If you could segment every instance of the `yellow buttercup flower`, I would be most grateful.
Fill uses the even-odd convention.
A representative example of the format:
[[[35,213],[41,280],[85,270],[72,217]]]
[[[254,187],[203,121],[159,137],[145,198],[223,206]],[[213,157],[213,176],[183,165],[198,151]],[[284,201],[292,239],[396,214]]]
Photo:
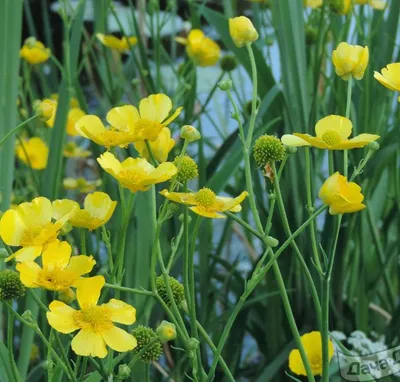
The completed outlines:
[[[283,144],[290,146],[312,146],[320,149],[339,150],[344,150],[363,147],[380,138],[379,135],[363,133],[353,138],[348,139],[352,131],[352,122],[347,118],[336,115],[331,115],[318,121],[315,127],[316,137],[314,137],[308,134],[294,133],[293,135],[289,134],[283,135],[281,139]]]
[[[351,11],[352,7],[352,0],[328,0],[330,8],[336,13],[340,15],[346,15]]]
[[[361,187],[353,182],[348,182],[348,180],[337,172],[329,177],[322,186],[319,192],[319,196],[325,205],[330,206],[329,212],[333,215],[357,212],[367,207],[362,202],[364,198],[361,192]]]
[[[336,50],[333,51],[332,56],[332,60],[335,68],[336,74],[344,80],[349,80],[351,76],[360,81],[363,77],[369,61],[369,51],[367,46],[363,48],[362,46],[356,45],[350,45],[345,42],[341,42],[338,46]]]
[[[383,10],[386,8],[387,4],[385,0],[355,0],[355,4],[364,5],[368,5],[377,10]]]
[[[70,190],[75,190],[81,193],[87,193],[95,191],[97,187],[101,186],[102,182],[102,180],[100,179],[89,181],[85,179],[80,177],[81,178],[65,178],[63,181],[63,185],[65,189]]]
[[[20,50],[20,57],[22,58],[30,64],[34,65],[39,64],[46,62],[49,58],[51,54],[50,48],[46,48],[42,42],[38,41],[34,37],[30,37],[24,41],[24,44]]]
[[[125,53],[129,52],[131,47],[137,44],[137,38],[133,36],[131,37],[125,37],[125,36],[120,39],[112,35],[105,35],[101,33],[97,33],[96,36],[99,41],[105,46],[121,53]]]
[[[19,159],[26,164],[32,168],[36,170],[41,170],[45,169],[47,165],[49,149],[45,143],[40,137],[34,137],[24,141],[16,146],[16,154]]]
[[[53,100],[49,99],[46,99],[42,100],[38,100],[34,101],[33,106],[33,108],[37,115],[39,115],[41,120],[47,123],[47,121],[52,120],[54,121],[56,112],[57,102]]]
[[[79,203],[69,199],[57,200],[53,202],[53,217],[57,219],[74,209],[74,213],[70,217],[69,221],[72,226],[94,230],[106,224],[113,214],[117,203],[116,201],[112,201],[108,194],[101,192],[94,192],[94,193],[87,195],[84,201],[84,208],[80,209]]]
[[[186,46],[186,51],[190,58],[198,65],[202,67],[213,66],[217,63],[220,57],[221,50],[218,44],[210,38],[206,37],[202,31],[198,29],[192,29],[188,35],[187,38],[177,37],[176,41]]]
[[[374,74],[375,79],[379,81],[382,85],[389,89],[393,91],[400,91],[400,62],[398,63],[387,64],[386,68],[382,69],[381,74],[375,71]],[[400,95],[398,100],[400,103]]]
[[[322,6],[323,2],[323,0],[304,0],[304,6],[311,8],[318,8]]]
[[[76,107],[69,110],[67,118],[67,125],[66,130],[68,135],[73,136],[79,136],[79,134],[75,127],[76,122],[81,118],[87,114],[81,109],[77,107]]]
[[[124,330],[114,325],[114,323],[118,323],[126,325],[132,325],[136,320],[136,311],[134,307],[116,299],[112,299],[107,303],[97,305],[101,291],[105,283],[104,276],[97,276],[90,278],[83,278],[78,281],[77,298],[81,310],[76,310],[62,302],[55,300],[49,306],[49,311],[46,315],[50,326],[59,332],[67,334],[79,330],[78,334],[74,337],[71,343],[72,350],[78,355],[105,358],[108,353],[106,345],[112,349],[119,352],[126,352],[134,349],[137,345],[137,340],[130,334]]]
[[[169,200],[174,202],[188,205],[192,205],[191,210],[201,216],[209,218],[225,218],[225,216],[219,213],[228,211],[233,212],[237,212],[241,211],[241,207],[240,203],[249,195],[246,191],[242,192],[237,198],[222,197],[218,196],[209,188],[203,188],[196,193],[186,193],[170,192],[166,189],[160,192],[165,197]]]
[[[162,163],[156,168],[149,163],[145,158],[128,158],[121,163],[111,152],[106,152],[100,156],[97,160],[101,167],[118,181],[122,187],[127,188],[133,192],[148,190],[151,185],[164,182],[172,178],[177,172],[176,166],[169,162]]]
[[[0,219],[0,235],[3,241],[10,246],[21,246],[22,248],[6,259],[7,261],[15,257],[17,261],[32,261],[41,254],[43,249],[50,243],[56,240],[59,232],[63,226],[69,219],[73,211],[68,211],[56,221],[52,222],[53,210],[51,201],[43,197],[38,197],[29,202],[22,203],[16,208],[7,210]]]
[[[238,16],[240,17],[230,18],[229,21],[229,29],[230,35],[235,45],[240,48],[247,44],[255,41],[258,39],[259,35],[253,24],[250,19],[244,16]]]
[[[175,145],[175,140],[171,138],[171,133],[170,128],[164,127],[161,131],[158,137],[154,142],[149,142],[151,150],[156,160],[161,163],[167,161],[169,153]],[[142,157],[149,161],[150,161],[150,155],[147,149],[146,145],[144,141],[139,141],[135,143],[134,142],[134,146],[140,155]]]
[[[323,368],[322,365],[322,341],[320,332],[316,331],[312,331],[314,332],[307,333],[301,336],[301,341],[310,364],[313,375],[322,375]],[[293,349],[289,355],[289,367],[292,372],[298,375],[307,376],[306,372],[300,353],[298,349]],[[329,340],[329,362],[332,358],[334,353],[334,349],[333,344],[331,340]]]
[[[69,141],[64,147],[63,155],[68,158],[86,158],[92,154],[91,151],[83,149],[83,148],[77,145],[75,141]]]
[[[42,254],[42,267],[33,261],[29,261],[22,263],[18,263],[16,267],[20,274],[20,278],[23,284],[29,288],[43,288],[49,290],[61,292],[67,294],[71,294],[70,288],[76,285],[77,281],[84,275],[90,272],[96,263],[92,256],[87,256],[83,255],[71,257],[72,249],[70,245],[66,242],[61,242],[57,240],[48,245]]]

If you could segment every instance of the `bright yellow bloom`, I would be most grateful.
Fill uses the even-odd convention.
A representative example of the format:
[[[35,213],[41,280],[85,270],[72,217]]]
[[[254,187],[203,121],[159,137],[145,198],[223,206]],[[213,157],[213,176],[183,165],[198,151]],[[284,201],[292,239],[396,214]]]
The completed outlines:
[[[240,203],[249,195],[246,191],[242,192],[238,197],[234,198],[216,196],[216,195],[210,188],[203,188],[195,193],[184,193],[170,192],[166,189],[160,192],[165,197],[169,200],[174,202],[194,206],[189,208],[198,215],[209,218],[225,218],[225,215],[219,213],[228,211],[233,212],[237,212],[241,211],[241,207]]]
[[[67,118],[67,125],[66,130],[68,135],[73,136],[79,136],[79,134],[75,127],[76,122],[81,118],[87,114],[81,109],[77,107],[76,107],[69,110]]]
[[[400,63],[395,63],[389,64],[381,70],[382,74],[378,72],[374,71],[374,77],[384,86],[389,89],[393,91],[400,91]],[[400,95],[398,100],[400,103]]]
[[[318,8],[322,6],[323,2],[323,0],[304,0],[304,6],[312,8]]]
[[[156,168],[149,163],[145,158],[128,158],[121,163],[111,152],[106,152],[100,156],[97,160],[101,167],[118,181],[122,187],[127,188],[133,192],[148,190],[151,185],[164,182],[172,178],[177,172],[176,166],[169,162],[162,163]]]
[[[91,151],[83,149],[83,148],[77,145],[75,141],[69,141],[64,147],[63,155],[68,158],[85,158],[91,155]]]
[[[164,127],[161,131],[157,139],[153,142],[149,142],[152,152],[156,160],[161,163],[167,161],[169,153],[175,145],[175,140],[171,138],[171,133],[170,128]],[[150,161],[150,155],[147,149],[146,145],[144,141],[139,141],[133,144],[140,156]]]
[[[5,260],[7,261],[15,257],[17,261],[32,261],[41,254],[43,249],[50,243],[56,240],[59,232],[63,226],[69,219],[73,211],[66,211],[65,215],[56,221],[52,222],[53,210],[51,201],[43,197],[34,198],[30,203],[26,202],[21,204],[16,208],[7,210],[1,218],[0,223],[0,235],[2,239],[7,245],[24,247]]]
[[[368,5],[377,10],[383,10],[385,9],[387,4],[385,0],[355,0],[355,4],[364,5]]]
[[[112,49],[116,50],[121,53],[125,53],[129,52],[131,47],[137,44],[137,38],[133,36],[128,38],[124,36],[120,39],[112,35],[105,35],[101,33],[97,33],[96,36],[99,41],[105,46]]]
[[[369,58],[369,51],[367,46],[364,48],[358,45],[350,45],[345,42],[341,42],[338,46],[336,50],[333,51],[332,56],[332,60],[335,68],[336,74],[346,81],[352,76],[357,80],[361,80],[363,77],[368,64]]]
[[[320,149],[339,150],[344,150],[363,147],[380,138],[379,135],[363,133],[353,138],[348,139],[352,131],[352,122],[347,118],[336,115],[331,115],[318,121],[315,127],[316,137],[314,137],[308,134],[294,133],[293,135],[289,134],[283,135],[281,139],[282,143],[288,146],[312,146]]]
[[[19,159],[26,164],[32,168],[36,170],[40,170],[45,169],[47,165],[49,149],[45,143],[40,137],[34,137],[24,141],[16,146],[16,154]]]
[[[235,45],[240,48],[249,43],[256,41],[259,37],[258,33],[250,19],[244,16],[238,16],[240,17],[230,18],[229,21],[229,29],[230,35]]]
[[[333,11],[340,15],[346,15],[351,11],[352,7],[352,0],[328,0],[330,6]]]
[[[46,122],[50,120],[53,120],[53,124],[55,117],[57,104],[56,101],[49,99],[45,99],[43,100],[38,100],[34,101],[33,105],[34,111],[35,109],[36,114],[40,116],[41,120]]]
[[[81,178],[65,178],[63,181],[63,185],[65,189],[70,190],[75,190],[81,193],[87,193],[95,191],[97,187],[101,186],[102,182],[102,180],[100,179],[89,181],[85,179],[80,177]]]
[[[111,299],[108,303],[97,305],[100,296],[101,290],[105,283],[104,276],[97,276],[90,278],[83,278],[78,281],[77,298],[81,310],[76,310],[60,301],[53,301],[49,306],[49,311],[46,315],[50,326],[59,332],[67,334],[79,330],[78,334],[74,337],[71,343],[72,350],[77,354],[83,356],[89,356],[103,358],[107,356],[107,350],[106,345],[112,349],[119,352],[126,352],[134,349],[137,345],[137,340],[130,334],[124,330],[114,325],[114,323],[118,323],[126,325],[132,325],[136,320],[136,311],[134,307],[116,299]]]
[[[322,369],[323,371],[322,362],[322,341],[320,332],[316,331],[312,331],[314,332],[307,333],[301,336],[301,341],[310,364],[313,375],[322,375]],[[289,357],[289,367],[292,372],[298,375],[307,376],[306,371],[298,349],[291,350]],[[329,362],[332,358],[334,353],[334,349],[333,344],[331,340],[329,340]]]
[[[367,207],[362,202],[364,198],[363,194],[361,192],[361,187],[353,182],[348,182],[348,180],[337,172],[329,177],[322,186],[319,192],[319,196],[325,205],[330,206],[329,212],[333,215],[356,212]]]
[[[45,47],[42,42],[38,41],[32,36],[24,41],[24,44],[20,50],[20,57],[22,58],[30,64],[34,65],[39,64],[46,62],[49,58],[51,54],[50,49]]]
[[[70,245],[66,242],[61,242],[57,240],[47,246],[42,255],[42,269],[38,264],[33,261],[29,261],[17,264],[16,268],[20,273],[20,278],[23,284],[29,288],[43,288],[49,290],[61,292],[67,294],[71,294],[70,288],[75,285],[81,276],[90,272],[96,263],[92,256],[87,256],[83,255],[71,257],[72,249]]]
[[[84,201],[84,208],[80,209],[79,203],[69,199],[57,200],[53,202],[53,218],[59,219],[60,217],[65,215],[69,211],[74,210],[74,211],[69,220],[70,224],[75,227],[85,228],[90,230],[94,230],[106,224],[113,214],[117,203],[116,201],[112,201],[108,194],[101,192],[96,192],[87,195]]]
[[[186,39],[181,37],[177,37],[176,40],[179,43],[186,45],[186,51],[190,58],[191,57],[196,64],[202,67],[213,66],[217,63],[220,57],[221,50],[218,44],[210,38],[206,37],[202,31],[198,29],[191,30]]]

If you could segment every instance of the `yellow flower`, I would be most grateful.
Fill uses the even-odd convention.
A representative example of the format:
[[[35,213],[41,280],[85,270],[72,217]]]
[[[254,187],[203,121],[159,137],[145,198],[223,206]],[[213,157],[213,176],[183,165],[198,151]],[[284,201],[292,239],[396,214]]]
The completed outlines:
[[[101,186],[102,182],[102,180],[100,179],[89,181],[85,179],[80,177],[81,178],[65,178],[63,181],[63,185],[65,189],[70,190],[75,190],[81,193],[87,193],[95,191],[97,187]]]
[[[229,29],[230,35],[234,43],[238,48],[242,47],[248,43],[252,43],[258,39],[259,35],[253,24],[250,19],[244,16],[238,16],[240,17],[230,18],[229,21]]]
[[[304,6],[312,8],[318,8],[322,6],[323,2],[323,0],[304,0]]]
[[[72,247],[66,242],[61,242],[57,240],[47,246],[42,255],[42,269],[38,264],[33,261],[29,261],[22,263],[18,263],[16,267],[20,274],[20,278],[23,284],[29,288],[43,288],[49,290],[65,293],[71,293],[70,288],[75,285],[81,276],[90,272],[96,263],[92,256],[87,256],[83,255],[71,257]]]
[[[367,5],[367,4],[373,8],[379,10],[383,10],[385,9],[387,4],[385,0],[355,0],[355,4],[363,5]]]
[[[130,334],[124,330],[114,325],[114,323],[118,323],[126,325],[132,325],[136,320],[136,311],[134,307],[116,299],[111,299],[108,303],[97,305],[100,296],[101,290],[104,285],[105,281],[103,276],[97,276],[90,278],[83,278],[78,281],[77,298],[81,310],[76,310],[62,302],[55,300],[49,306],[49,311],[46,315],[50,326],[59,332],[67,334],[79,330],[78,334],[74,337],[71,343],[72,350],[77,354],[83,356],[89,356],[103,358],[107,356],[107,350],[106,345],[112,349],[119,352],[126,352],[134,349],[137,345],[137,340]]]
[[[189,34],[186,39],[181,37],[177,37],[176,40],[179,43],[186,45],[186,51],[190,58],[191,57],[196,64],[202,67],[213,66],[217,63],[220,57],[221,50],[218,44],[210,38],[206,37],[202,31],[198,29],[193,29]]]
[[[400,63],[395,63],[389,64],[381,70],[382,74],[378,72],[374,71],[374,77],[384,86],[389,89],[393,91],[400,91]],[[400,103],[400,95],[398,100]]]
[[[321,336],[320,332],[315,331],[307,333],[300,337],[309,362],[310,363],[313,375],[322,375],[322,343]],[[298,349],[291,350],[289,357],[289,367],[292,372],[298,375],[307,376],[306,371]],[[333,344],[331,340],[329,340],[329,362],[332,358],[334,353],[334,349]]]
[[[338,46],[336,50],[333,51],[332,56],[332,60],[335,68],[336,74],[346,81],[352,76],[357,80],[361,80],[363,77],[368,64],[369,58],[369,51],[367,46],[364,48],[358,45],[350,45],[345,42],[341,42]]]
[[[191,210],[201,216],[211,218],[224,218],[226,217],[219,212],[227,212],[225,211],[237,212],[241,211],[241,207],[240,203],[249,195],[246,191],[242,192],[238,197],[234,198],[216,196],[216,195],[210,188],[203,188],[195,193],[184,193],[170,192],[166,189],[160,192],[165,197],[169,200],[175,202],[188,205],[192,205]]]
[[[121,163],[112,153],[106,152],[100,156],[97,160],[101,167],[110,174],[120,183],[122,187],[127,188],[133,192],[148,190],[151,185],[167,181],[173,177],[177,172],[177,168],[170,162],[161,163],[157,168],[154,167],[143,158],[128,158]]]
[[[40,137],[34,137],[24,141],[16,146],[16,154],[19,159],[26,164],[32,168],[36,170],[41,170],[46,168],[47,164],[49,150],[46,144]]]
[[[340,15],[346,15],[351,11],[352,7],[352,0],[328,0],[330,6],[333,11]]]
[[[42,121],[46,122],[47,126],[47,121],[52,120],[54,124],[54,121],[56,112],[57,102],[53,100],[49,99],[46,99],[42,100],[38,100],[34,101],[33,106],[34,109],[37,115],[39,115]]]
[[[20,50],[20,57],[22,58],[30,64],[34,65],[39,64],[46,62],[49,58],[51,54],[51,50],[44,46],[42,42],[38,41],[32,36],[24,41],[24,44]]]
[[[348,180],[337,172],[329,177],[322,186],[319,192],[319,196],[325,205],[330,206],[329,212],[333,215],[356,212],[367,207],[362,202],[364,198],[361,192],[361,187],[353,182],[348,182]]]
[[[26,202],[21,204],[16,208],[7,210],[1,218],[0,223],[0,235],[2,239],[7,245],[14,246],[21,246],[22,248],[6,259],[8,261],[15,257],[17,261],[32,261],[41,254],[43,249],[50,243],[56,240],[59,232],[63,226],[69,219],[73,211],[67,211],[66,214],[56,221],[52,222],[53,210],[51,201],[43,197],[34,198],[30,203]]]
[[[68,158],[85,158],[91,155],[91,151],[83,149],[83,148],[77,145],[75,141],[69,141],[64,147],[63,155]]]
[[[87,114],[84,111],[78,107],[76,107],[69,110],[67,118],[67,126],[66,130],[68,135],[73,136],[79,136],[79,134],[75,127],[76,122],[81,118]]]
[[[101,192],[94,192],[94,193],[87,195],[84,201],[84,208],[80,209],[79,203],[69,199],[57,200],[53,202],[53,217],[57,219],[74,209],[74,213],[70,217],[69,221],[72,226],[94,230],[106,224],[113,214],[117,203],[116,201],[112,201],[108,194]]]
[[[161,131],[157,139],[153,142],[149,143],[153,154],[156,160],[161,163],[167,161],[168,155],[169,153],[175,145],[175,140],[171,138],[171,133],[170,128],[164,127]],[[133,144],[135,148],[141,156],[150,161],[150,155],[147,149],[146,145],[144,141],[139,141]]]
[[[281,139],[283,144],[290,146],[312,146],[320,149],[339,150],[344,150],[363,147],[380,138],[380,135],[370,134],[361,134],[353,138],[348,139],[352,131],[352,122],[347,118],[336,115],[331,115],[318,121],[315,127],[316,137],[314,137],[308,134],[294,133],[293,135],[289,134],[283,135]]]
[[[137,38],[133,36],[128,38],[124,36],[120,39],[112,35],[105,35],[101,33],[97,33],[96,36],[99,41],[105,46],[112,49],[116,50],[121,53],[125,53],[130,51],[130,47],[136,45],[137,43]]]

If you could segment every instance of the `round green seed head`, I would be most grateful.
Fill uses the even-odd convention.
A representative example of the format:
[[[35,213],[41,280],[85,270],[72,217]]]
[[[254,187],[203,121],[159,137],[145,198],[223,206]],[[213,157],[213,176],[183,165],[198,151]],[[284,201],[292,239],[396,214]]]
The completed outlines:
[[[185,299],[184,287],[180,282],[171,276],[169,276],[169,283],[175,303],[179,306]],[[161,275],[156,278],[156,285],[157,291],[163,301],[170,307],[172,303],[168,295],[166,286],[164,281],[164,277]]]
[[[220,61],[220,66],[223,71],[228,72],[235,70],[238,65],[238,62],[235,56],[231,55],[227,55],[223,57],[222,57]]]
[[[140,357],[141,360],[146,363],[150,363],[153,361],[157,361],[163,353],[162,349],[162,345],[157,335],[154,330],[149,327],[147,327],[140,325],[132,331],[132,335],[136,338],[137,342],[137,346],[133,352],[138,352],[143,349],[147,345],[154,341],[151,346],[147,348],[147,349]]]
[[[285,149],[283,145],[279,139],[273,136],[268,135],[264,135],[256,140],[253,151],[253,155],[255,160],[258,167],[263,167],[274,162],[278,162],[283,160],[285,156]]]
[[[26,288],[22,283],[19,275],[17,272],[10,270],[4,270],[0,272],[0,300],[8,300],[17,299],[25,295]]]
[[[180,183],[184,183],[188,181],[197,177],[198,177],[198,167],[196,163],[192,158],[187,155],[185,155],[182,157],[179,156],[175,158],[173,162],[176,167],[177,167],[178,171],[177,175],[177,179]]]

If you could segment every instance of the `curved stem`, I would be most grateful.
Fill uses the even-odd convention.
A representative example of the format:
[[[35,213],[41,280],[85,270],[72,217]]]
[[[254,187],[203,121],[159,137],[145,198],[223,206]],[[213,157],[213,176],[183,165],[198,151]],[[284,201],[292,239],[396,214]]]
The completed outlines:
[[[31,122],[39,117],[38,115],[35,115],[30,118],[24,121],[17,126],[11,130],[0,139],[0,148],[4,142],[12,135],[18,131],[20,129]]]

